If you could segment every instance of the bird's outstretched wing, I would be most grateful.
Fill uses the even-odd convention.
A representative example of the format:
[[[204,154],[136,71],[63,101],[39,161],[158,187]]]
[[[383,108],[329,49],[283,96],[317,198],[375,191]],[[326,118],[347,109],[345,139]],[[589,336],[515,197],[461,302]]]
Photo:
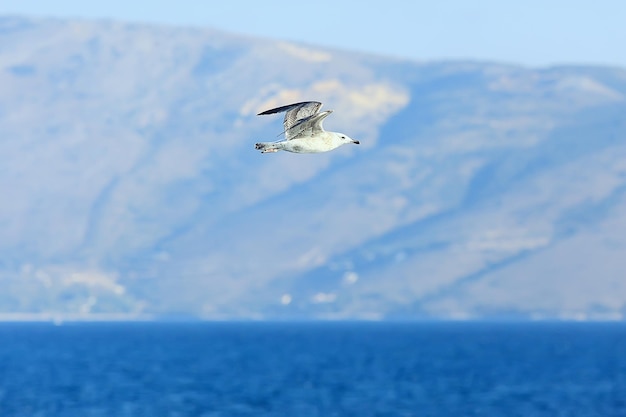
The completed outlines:
[[[321,123],[323,118],[332,112],[328,111],[322,113],[318,113],[323,103],[315,101],[306,101],[287,105],[267,110],[257,115],[266,115],[286,112],[283,124],[285,137],[288,141],[289,140],[309,134],[315,131],[323,131]]]

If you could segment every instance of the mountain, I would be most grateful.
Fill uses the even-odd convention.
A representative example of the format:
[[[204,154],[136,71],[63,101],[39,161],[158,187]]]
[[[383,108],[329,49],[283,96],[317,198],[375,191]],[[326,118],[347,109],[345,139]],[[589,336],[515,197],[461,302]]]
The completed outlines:
[[[200,29],[113,22],[0,17],[0,284],[0,318],[112,319],[165,318],[238,319],[462,319],[485,318],[554,319],[624,319],[626,310],[626,69],[577,66],[541,68],[468,61],[418,62]],[[362,143],[321,155],[261,154],[254,150],[254,142],[274,139],[282,130],[281,116],[255,116],[262,110],[301,100],[319,100],[335,112],[324,122],[327,129],[345,132]]]

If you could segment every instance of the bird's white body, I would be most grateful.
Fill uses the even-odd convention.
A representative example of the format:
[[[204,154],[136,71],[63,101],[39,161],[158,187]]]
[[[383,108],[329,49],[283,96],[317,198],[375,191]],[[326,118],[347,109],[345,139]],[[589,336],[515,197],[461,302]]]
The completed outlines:
[[[274,142],[259,142],[254,147],[263,153],[276,152],[282,150],[295,153],[317,153],[330,151],[342,145],[350,143],[359,144],[359,142],[341,133],[325,131],[322,126],[322,120],[330,114],[331,110],[319,113],[322,103],[311,101],[292,104],[272,109],[259,113],[259,115],[272,114],[286,112],[284,123],[285,140]]]
[[[318,133],[318,135],[275,142],[262,142],[257,144],[256,148],[261,150],[263,153],[274,152],[281,150],[296,153],[317,153],[330,151],[344,144],[351,143],[355,143],[352,139],[342,134],[334,132],[325,132]]]

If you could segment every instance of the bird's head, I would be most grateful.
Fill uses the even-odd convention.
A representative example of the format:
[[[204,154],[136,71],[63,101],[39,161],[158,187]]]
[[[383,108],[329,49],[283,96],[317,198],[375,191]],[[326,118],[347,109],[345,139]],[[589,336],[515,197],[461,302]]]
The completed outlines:
[[[337,137],[338,137],[340,142],[343,144],[353,143],[354,144],[359,144],[361,143],[357,140],[355,140],[346,135],[342,133],[337,133]]]

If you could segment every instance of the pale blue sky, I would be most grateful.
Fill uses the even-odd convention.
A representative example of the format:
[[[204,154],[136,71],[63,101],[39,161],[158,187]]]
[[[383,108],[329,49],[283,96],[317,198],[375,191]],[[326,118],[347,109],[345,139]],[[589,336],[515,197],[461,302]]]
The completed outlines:
[[[96,1],[74,0],[0,0],[0,15],[13,14],[36,16],[107,18],[134,21],[211,27],[241,33],[422,60],[450,58],[488,60],[538,66],[565,64],[593,64],[626,66],[626,1],[620,0],[470,0],[404,1],[400,0],[362,1],[319,0],[315,1],[258,1],[226,0],[216,1],[172,0],[118,0]]]

